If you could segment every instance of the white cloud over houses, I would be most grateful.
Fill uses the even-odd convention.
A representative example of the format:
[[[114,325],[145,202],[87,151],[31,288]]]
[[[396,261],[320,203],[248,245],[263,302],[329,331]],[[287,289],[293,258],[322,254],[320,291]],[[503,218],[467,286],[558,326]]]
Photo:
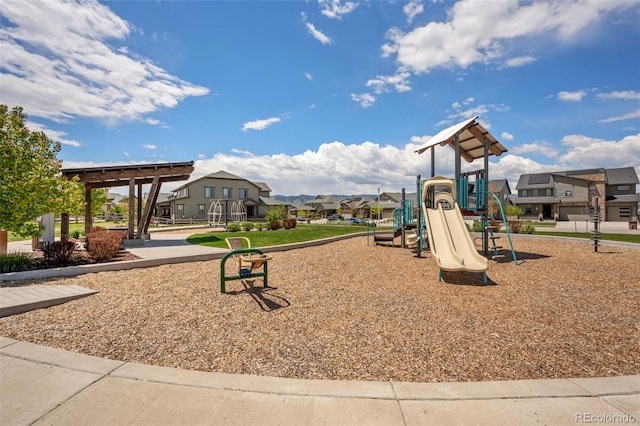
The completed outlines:
[[[265,182],[271,187],[273,195],[326,194],[375,194],[379,185],[383,185],[383,191],[399,192],[403,187],[409,192],[415,191],[416,177],[420,175],[425,178],[431,175],[429,150],[421,156],[413,152],[432,136],[412,136],[410,141],[403,146],[383,145],[369,141],[358,144],[345,144],[339,141],[323,143],[315,150],[309,150],[293,155],[285,154],[257,155],[245,150],[234,150],[229,153],[217,153],[211,156],[201,153],[195,162],[191,180],[222,170],[256,181]],[[563,140],[564,151],[557,153],[549,143],[536,141],[516,145],[500,157],[490,156],[490,179],[507,179],[513,192],[521,174],[558,171],[585,168],[604,167],[609,168],[633,166],[640,176],[640,134],[628,136],[618,141],[608,141],[581,135],[567,135]],[[454,177],[454,151],[449,147],[436,146],[435,150],[436,164],[436,175]],[[96,167],[105,164],[72,162],[64,161],[64,168],[85,167]],[[481,159],[472,163],[462,162],[463,172],[477,169],[483,164]],[[184,182],[164,183],[162,191],[167,192]],[[541,152],[547,156],[536,161],[530,156]]]
[[[75,117],[97,118],[113,123],[123,120],[138,120],[157,125],[157,121],[146,116],[163,108],[171,108],[187,97],[206,95],[209,89],[187,82],[157,66],[150,60],[115,45],[138,30],[96,0],[80,1],[49,0],[42,2],[14,0],[5,0],[0,11],[4,21],[0,31],[0,49],[2,53],[2,91],[3,103],[23,106],[31,115],[65,123]]]

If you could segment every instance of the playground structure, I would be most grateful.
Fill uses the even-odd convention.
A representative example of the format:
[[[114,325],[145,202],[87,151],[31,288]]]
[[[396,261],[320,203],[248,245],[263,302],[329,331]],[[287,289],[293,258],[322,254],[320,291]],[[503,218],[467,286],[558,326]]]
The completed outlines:
[[[486,285],[487,280],[486,271],[488,267],[488,260],[478,253],[467,229],[458,204],[455,200],[454,184],[452,180],[442,177],[435,177],[424,181],[421,201],[431,253],[439,268],[439,281],[442,280],[442,271],[466,271],[483,273],[483,281]]]
[[[230,250],[222,259],[220,266],[220,285],[221,293],[226,293],[226,281],[238,280],[257,277],[263,277],[263,286],[268,288],[268,261],[272,259],[271,255],[265,254],[259,249],[251,248],[250,240],[246,237],[225,238],[225,240]],[[226,276],[226,263],[229,258],[234,258],[237,264],[238,271],[237,275]],[[261,267],[263,271],[258,271]]]
[[[402,192],[401,207],[394,209],[392,214],[393,222],[392,233],[375,233],[375,227],[373,237],[374,245],[378,244],[395,246],[395,240],[399,237],[401,237],[400,247],[414,248],[418,241],[418,236],[417,232],[418,226],[414,212],[414,200],[406,197],[405,189],[403,187]]]
[[[247,220],[247,213],[246,208],[242,200],[233,200],[225,199],[221,200],[217,199],[211,202],[207,213],[207,217],[209,225],[218,225],[227,224],[229,221],[234,222],[243,222]],[[231,208],[229,210],[229,204],[231,204]],[[225,205],[224,212],[222,206]]]

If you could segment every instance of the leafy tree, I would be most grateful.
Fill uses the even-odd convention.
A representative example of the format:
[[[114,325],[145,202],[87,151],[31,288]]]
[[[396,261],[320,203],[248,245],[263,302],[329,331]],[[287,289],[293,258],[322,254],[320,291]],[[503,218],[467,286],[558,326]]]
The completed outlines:
[[[39,233],[39,226],[33,221],[44,213],[59,211],[61,194],[69,188],[69,181],[62,176],[61,171],[62,161],[56,158],[61,148],[60,143],[52,141],[42,132],[29,130],[25,125],[27,116],[21,107],[14,107],[10,112],[7,105],[0,105],[0,229],[14,232],[23,237],[34,236]]]
[[[505,210],[505,215],[510,216],[518,217],[522,216],[523,213],[520,207],[516,205],[509,205],[505,207],[504,212]]]
[[[370,207],[370,214],[372,219],[377,219],[378,215],[378,213],[382,214],[384,208],[378,204],[374,205],[375,206]]]
[[[274,207],[272,207],[266,212],[265,216],[265,220],[266,222],[270,222],[276,220],[283,220],[287,218],[288,216],[287,212],[284,205],[278,205]]]

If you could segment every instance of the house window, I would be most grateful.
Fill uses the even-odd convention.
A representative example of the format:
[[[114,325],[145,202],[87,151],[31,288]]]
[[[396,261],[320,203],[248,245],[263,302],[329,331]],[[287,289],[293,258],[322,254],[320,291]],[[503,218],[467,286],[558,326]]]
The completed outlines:
[[[204,188],[205,194],[205,198],[209,198],[210,199],[215,198],[215,188],[213,187],[206,187]]]
[[[549,196],[549,197],[553,195],[553,189],[551,188],[546,188],[545,191],[545,196]]]
[[[630,186],[628,185],[618,185],[616,189],[619,191],[628,191],[630,188]]]
[[[629,207],[620,207],[619,210],[619,216],[622,218],[629,218],[631,215],[631,208]]]
[[[532,213],[532,208],[529,204],[529,206],[525,206],[524,209],[524,214],[527,215],[531,215]]]
[[[589,186],[589,191],[590,197],[595,197],[597,194],[596,187],[594,186]]]
[[[188,187],[186,187],[179,189],[176,193],[176,198],[188,197],[189,193],[188,191]]]
[[[239,198],[242,199],[247,199],[248,197],[248,189],[244,188],[240,188],[239,191]]]
[[[521,195],[522,197],[526,197],[528,196],[528,192],[527,189],[523,189],[522,191],[521,189]]]
[[[534,197],[538,197],[539,195],[539,190],[537,189],[533,189],[532,192],[533,192],[532,196]]]
[[[205,212],[205,206],[206,208],[205,204],[198,204],[198,213],[200,214],[204,214]]]
[[[223,188],[223,198],[226,199],[231,199],[232,197],[232,189],[230,188]]]
[[[177,204],[176,206],[177,214],[182,215],[184,214],[184,204]]]
[[[572,187],[558,187],[556,190],[556,196],[560,198],[568,197],[572,197]]]

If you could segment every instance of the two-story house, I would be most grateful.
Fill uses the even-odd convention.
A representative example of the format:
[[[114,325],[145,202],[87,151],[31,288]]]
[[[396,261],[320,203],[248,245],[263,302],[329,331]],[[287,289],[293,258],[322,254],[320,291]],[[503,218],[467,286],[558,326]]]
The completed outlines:
[[[246,211],[247,220],[255,220],[263,218],[269,208],[283,203],[277,200],[269,198],[271,190],[265,182],[254,182],[222,170],[184,184],[174,189],[170,197],[164,203],[156,203],[157,212],[162,212],[163,217],[178,221],[187,219],[199,221],[207,221],[212,205],[217,202],[222,206],[222,213],[229,215],[232,202],[237,203],[241,201]]]
[[[522,209],[524,217],[539,219],[572,220],[586,220],[597,196],[603,220],[612,221],[637,221],[639,196],[636,192],[636,186],[639,182],[635,169],[631,167],[608,169],[604,168],[554,172],[550,173],[525,174],[521,175],[516,188],[518,195],[514,202]]]

